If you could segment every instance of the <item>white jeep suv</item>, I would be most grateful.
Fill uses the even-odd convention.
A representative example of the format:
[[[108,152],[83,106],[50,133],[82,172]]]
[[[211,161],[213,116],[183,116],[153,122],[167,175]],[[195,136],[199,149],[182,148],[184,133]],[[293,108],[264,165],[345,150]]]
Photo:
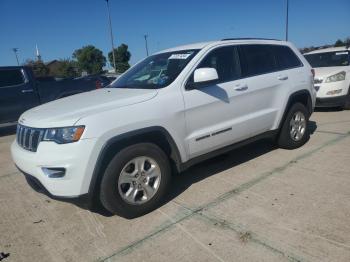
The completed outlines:
[[[172,172],[180,172],[200,161],[260,138],[273,137],[280,147],[290,149],[301,147],[309,138],[309,118],[314,109],[316,92],[313,86],[313,75],[310,65],[292,44],[284,41],[260,39],[225,39],[220,41],[201,43],[177,47],[160,52],[148,57],[131,68],[106,88],[65,98],[39,106],[24,113],[19,120],[16,140],[12,145],[12,154],[15,164],[26,176],[29,182],[39,187],[51,197],[69,200],[78,198],[90,203],[97,199],[109,212],[130,218],[145,214],[158,207],[169,188]]]
[[[342,46],[344,47],[336,47],[321,49],[304,54],[310,64],[315,70],[315,77],[314,81],[317,92],[316,107],[341,107],[345,109],[350,109],[350,47]]]

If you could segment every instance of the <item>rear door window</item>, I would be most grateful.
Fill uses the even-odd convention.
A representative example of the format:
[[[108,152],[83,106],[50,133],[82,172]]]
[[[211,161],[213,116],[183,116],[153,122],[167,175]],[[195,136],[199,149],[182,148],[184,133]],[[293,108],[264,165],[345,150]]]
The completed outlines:
[[[248,77],[256,75],[264,74],[276,71],[277,70],[277,66],[273,52],[269,45],[256,45],[241,45],[239,49],[239,54],[241,63],[242,73],[242,77]]]
[[[22,73],[20,69],[8,69],[10,70],[4,69],[6,70],[0,70],[0,87],[12,86],[19,85],[24,83],[24,79]]]

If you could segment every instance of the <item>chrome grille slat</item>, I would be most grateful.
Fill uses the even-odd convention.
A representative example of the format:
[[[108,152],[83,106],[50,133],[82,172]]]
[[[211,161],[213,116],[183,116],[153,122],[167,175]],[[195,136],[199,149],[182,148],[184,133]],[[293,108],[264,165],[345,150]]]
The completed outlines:
[[[19,146],[23,148],[32,152],[36,152],[39,144],[43,139],[43,138],[45,131],[44,129],[34,128],[18,125],[17,130],[16,139]]]
[[[23,142],[23,137],[24,127],[21,127],[20,136],[20,143],[22,146]]]
[[[26,144],[28,128],[24,128],[23,142],[22,146],[26,149],[27,149]]]
[[[35,132],[35,130],[33,129],[30,130],[29,141],[29,150],[32,151],[33,149],[33,136]]]

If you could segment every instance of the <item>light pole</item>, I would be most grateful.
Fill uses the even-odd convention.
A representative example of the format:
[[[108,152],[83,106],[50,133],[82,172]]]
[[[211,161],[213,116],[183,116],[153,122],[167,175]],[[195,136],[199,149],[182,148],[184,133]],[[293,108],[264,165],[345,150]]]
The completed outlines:
[[[289,20],[288,22],[289,18],[289,0],[287,0],[286,15],[286,38],[285,36],[286,40],[287,42],[288,40],[288,24]]]
[[[17,53],[19,49],[17,48],[12,48],[13,53],[14,52],[16,59],[18,67],[19,66],[19,62],[18,55]]]
[[[107,5],[108,15],[109,21],[109,25],[111,41],[112,50],[113,62],[114,68],[116,73],[116,63],[114,51],[114,44],[112,28],[111,18],[109,4],[109,0],[105,0]]]
[[[145,43],[145,45],[147,57],[149,56],[148,46],[148,42],[147,41],[148,35],[144,35]]]

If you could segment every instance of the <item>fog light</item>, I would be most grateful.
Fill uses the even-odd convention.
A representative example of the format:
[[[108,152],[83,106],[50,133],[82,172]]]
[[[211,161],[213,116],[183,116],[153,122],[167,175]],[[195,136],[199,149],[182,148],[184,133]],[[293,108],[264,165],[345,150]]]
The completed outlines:
[[[332,90],[327,92],[326,94],[329,95],[333,95],[338,94],[342,92],[342,89],[337,89],[339,90]]]
[[[66,171],[66,169],[64,168],[47,168],[43,167],[42,170],[46,176],[48,176],[50,178],[60,178],[64,176]]]

